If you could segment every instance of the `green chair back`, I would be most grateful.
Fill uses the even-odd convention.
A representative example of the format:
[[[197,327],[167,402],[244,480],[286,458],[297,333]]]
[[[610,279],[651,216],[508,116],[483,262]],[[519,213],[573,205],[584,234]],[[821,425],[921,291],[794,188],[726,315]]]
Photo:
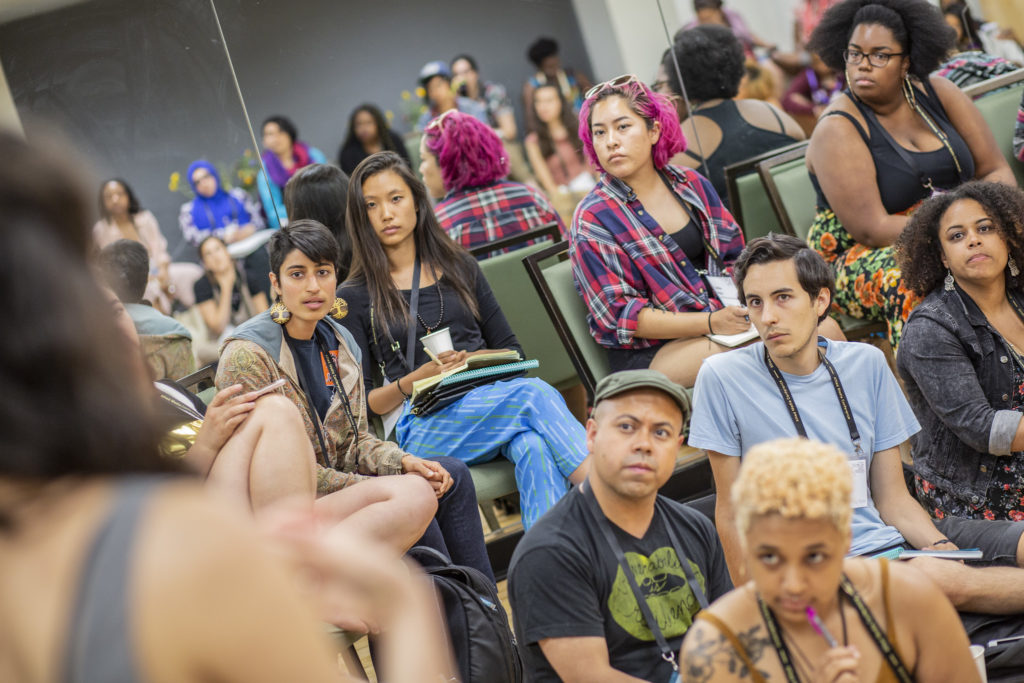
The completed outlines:
[[[724,171],[730,210],[742,230],[747,242],[766,235],[770,232],[781,232],[781,227],[772,207],[770,198],[757,172],[757,164],[782,153],[807,146],[807,141],[800,141],[726,166]]]
[[[806,239],[815,216],[816,195],[805,164],[806,145],[774,156],[757,164],[758,173],[770,199],[772,207],[783,232]]]
[[[531,245],[503,254],[482,260],[479,264],[505,316],[523,348],[526,358],[540,361],[539,367],[529,373],[560,389],[577,384],[579,380],[567,353],[559,342],[557,333],[527,273],[522,264],[525,257],[549,247],[552,242],[548,241]]]
[[[561,259],[568,253],[568,242],[563,241],[530,255],[524,260],[527,270],[569,357],[592,403],[597,382],[611,372],[606,351],[592,337],[587,320],[587,309],[574,284],[570,261]]]
[[[980,83],[963,91],[976,98],[975,103],[992,132],[998,147],[1014,172],[1019,187],[1024,187],[1024,165],[1016,159],[1013,150],[1013,135],[1018,110],[1024,90],[1024,68],[993,80]]]

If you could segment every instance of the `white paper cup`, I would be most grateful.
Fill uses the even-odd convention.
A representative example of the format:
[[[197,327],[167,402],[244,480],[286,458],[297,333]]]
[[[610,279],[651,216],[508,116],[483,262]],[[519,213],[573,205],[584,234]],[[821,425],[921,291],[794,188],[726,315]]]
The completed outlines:
[[[987,683],[987,673],[985,663],[985,647],[982,645],[976,645],[972,644],[970,647],[971,654],[979,672],[982,683]]]
[[[450,333],[450,328],[446,327],[424,336],[419,339],[428,351],[436,357],[445,352],[454,350],[453,344]]]

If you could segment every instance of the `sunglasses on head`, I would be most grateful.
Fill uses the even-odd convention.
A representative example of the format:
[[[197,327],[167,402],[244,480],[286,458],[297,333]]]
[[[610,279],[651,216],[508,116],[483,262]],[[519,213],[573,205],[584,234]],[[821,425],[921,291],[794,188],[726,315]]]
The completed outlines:
[[[443,130],[443,123],[447,117],[457,112],[457,109],[450,109],[436,117],[428,123],[425,129],[427,131],[436,129],[439,130]]]
[[[589,99],[608,88],[613,88],[626,85],[633,82],[640,83],[640,79],[635,75],[631,74],[624,74],[613,79],[597,84],[587,91],[585,95],[585,99]]]

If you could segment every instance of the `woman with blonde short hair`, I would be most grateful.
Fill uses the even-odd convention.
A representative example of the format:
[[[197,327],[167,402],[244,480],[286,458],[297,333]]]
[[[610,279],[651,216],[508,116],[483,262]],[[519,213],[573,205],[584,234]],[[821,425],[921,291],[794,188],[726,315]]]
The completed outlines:
[[[851,538],[852,480],[845,456],[833,446],[794,437],[765,443],[748,452],[731,493],[749,581],[716,601],[698,617],[683,643],[683,681],[885,681],[979,681],[969,650],[967,638],[954,609],[938,589],[909,566],[883,559],[846,558]]]

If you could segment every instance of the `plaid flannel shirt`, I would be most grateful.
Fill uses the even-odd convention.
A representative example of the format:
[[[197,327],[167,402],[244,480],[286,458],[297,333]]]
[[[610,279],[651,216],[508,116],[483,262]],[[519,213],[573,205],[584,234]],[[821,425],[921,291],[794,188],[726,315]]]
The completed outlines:
[[[557,221],[561,235],[566,236],[565,225],[546,197],[540,192],[522,183],[506,181],[499,181],[485,187],[469,188],[451,193],[435,206],[435,213],[441,226],[455,242],[468,249]],[[488,256],[509,251],[505,249],[491,252]]]
[[[707,252],[705,264],[692,264],[675,242],[646,211],[634,192],[619,179],[603,174],[593,191],[584,198],[575,211],[571,231],[570,255],[575,283],[588,309],[588,322],[594,338],[604,347],[638,349],[661,345],[667,341],[635,337],[640,310],[646,307],[672,312],[694,312],[718,310],[723,306],[708,288],[699,271],[704,270],[711,275],[727,275],[745,245],[741,230],[707,179],[691,169],[667,166],[661,172],[673,191],[691,207],[700,224],[706,242],[721,257],[721,265]]]

